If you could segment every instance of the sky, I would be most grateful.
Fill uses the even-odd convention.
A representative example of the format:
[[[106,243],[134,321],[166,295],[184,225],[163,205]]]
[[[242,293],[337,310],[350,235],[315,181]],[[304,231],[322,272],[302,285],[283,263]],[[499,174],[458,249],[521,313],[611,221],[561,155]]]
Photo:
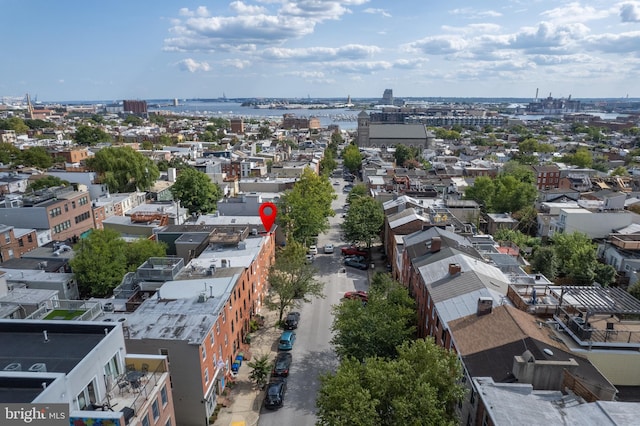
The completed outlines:
[[[99,1],[75,0],[0,0],[0,38],[3,52],[0,61],[0,96],[30,96],[40,101],[199,98],[326,98],[330,97],[381,98],[385,89],[392,89],[395,97],[501,97],[534,98],[539,89],[539,97],[608,98],[640,98],[640,1],[591,0],[587,1],[537,0],[298,0],[206,0],[121,0]]]

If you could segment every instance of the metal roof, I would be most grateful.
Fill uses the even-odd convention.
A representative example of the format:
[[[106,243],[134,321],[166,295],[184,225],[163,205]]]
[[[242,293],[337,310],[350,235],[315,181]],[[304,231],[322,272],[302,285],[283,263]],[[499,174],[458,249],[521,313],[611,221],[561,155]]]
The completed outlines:
[[[577,305],[585,309],[590,314],[625,314],[640,315],[640,301],[622,289],[615,287],[581,286],[562,286],[560,293],[560,300],[567,302],[567,299],[572,301]]]

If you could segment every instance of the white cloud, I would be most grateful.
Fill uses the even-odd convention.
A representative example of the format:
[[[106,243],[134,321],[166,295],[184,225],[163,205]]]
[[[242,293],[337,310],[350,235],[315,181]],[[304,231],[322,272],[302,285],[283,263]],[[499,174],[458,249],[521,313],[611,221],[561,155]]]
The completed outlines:
[[[528,52],[535,53],[562,53],[569,49],[574,43],[583,39],[589,34],[589,28],[582,24],[576,23],[557,25],[547,22],[542,22],[536,27],[523,28],[519,33],[515,34],[510,44],[511,48],[521,49]]]
[[[338,59],[339,60],[348,59],[352,60],[363,59],[381,51],[377,46],[357,45],[347,45],[335,48],[325,47],[291,48],[267,48],[261,54],[263,58],[275,60],[289,60],[293,59],[315,61],[319,62]]]
[[[541,15],[551,22],[556,23],[569,23],[576,22],[580,23],[594,20],[603,19],[609,16],[614,11],[608,8],[599,10],[591,6],[584,6],[577,2],[573,2],[566,5],[561,6],[541,13]]]
[[[199,71],[210,71],[210,65],[206,62],[198,62],[191,58],[187,58],[176,63],[181,70],[186,71],[193,73]]]
[[[373,14],[378,14],[384,17],[388,17],[389,19],[391,16],[391,14],[387,11],[385,9],[377,8],[367,8],[363,10],[364,13]]]
[[[248,5],[241,1],[235,1],[230,4],[230,9],[234,12],[238,14],[249,14],[253,15],[260,14],[266,14],[267,10],[263,7],[254,5]]]
[[[488,10],[482,11],[474,8],[468,7],[463,8],[458,8],[450,10],[449,13],[453,15],[457,15],[462,16],[469,19],[475,19],[491,17],[501,17],[502,13],[492,10]]]
[[[619,14],[621,18],[622,22],[640,22],[640,2],[629,2],[627,3],[623,3],[620,7]]]
[[[430,36],[408,44],[407,47],[414,50],[420,51],[426,54],[440,55],[443,54],[449,54],[462,51],[469,46],[469,42],[463,38],[457,35],[439,35],[437,36]]]
[[[629,32],[616,34],[611,33],[592,36],[587,38],[587,47],[596,50],[606,53],[614,53],[630,54],[635,56],[639,56],[638,46],[640,46],[640,31]]]

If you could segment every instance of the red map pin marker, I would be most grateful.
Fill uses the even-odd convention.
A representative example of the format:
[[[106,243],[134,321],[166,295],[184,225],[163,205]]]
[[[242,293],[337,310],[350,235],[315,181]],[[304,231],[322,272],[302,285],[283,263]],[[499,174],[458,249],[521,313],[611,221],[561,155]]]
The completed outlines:
[[[271,202],[262,203],[259,209],[259,214],[264,227],[265,227],[266,232],[269,232],[275,221],[277,213],[277,209],[275,204]]]

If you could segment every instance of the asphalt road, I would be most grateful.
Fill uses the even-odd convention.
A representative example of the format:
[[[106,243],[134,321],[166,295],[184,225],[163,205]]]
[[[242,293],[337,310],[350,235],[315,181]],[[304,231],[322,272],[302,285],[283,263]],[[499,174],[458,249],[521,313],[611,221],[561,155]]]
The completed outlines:
[[[343,268],[340,248],[347,244],[340,239],[340,225],[343,220],[340,216],[343,212],[342,206],[346,203],[346,194],[341,191],[346,182],[340,178],[331,178],[331,182],[339,181],[340,185],[334,187],[339,197],[332,203],[337,215],[330,219],[331,226],[328,232],[319,236],[318,247],[319,254],[315,257],[314,265],[318,270],[317,279],[323,282],[325,299],[316,299],[300,308],[301,316],[299,326],[296,332],[297,338],[292,351],[293,358],[283,407],[276,411],[272,411],[262,408],[258,425],[263,426],[314,426],[316,422],[316,398],[320,386],[319,375],[336,370],[338,361],[329,342],[331,340],[332,306],[338,304],[346,291],[368,289],[367,271],[361,271],[346,266],[346,272],[342,272]],[[326,243],[334,244],[335,249],[333,254],[324,254],[323,248]]]

